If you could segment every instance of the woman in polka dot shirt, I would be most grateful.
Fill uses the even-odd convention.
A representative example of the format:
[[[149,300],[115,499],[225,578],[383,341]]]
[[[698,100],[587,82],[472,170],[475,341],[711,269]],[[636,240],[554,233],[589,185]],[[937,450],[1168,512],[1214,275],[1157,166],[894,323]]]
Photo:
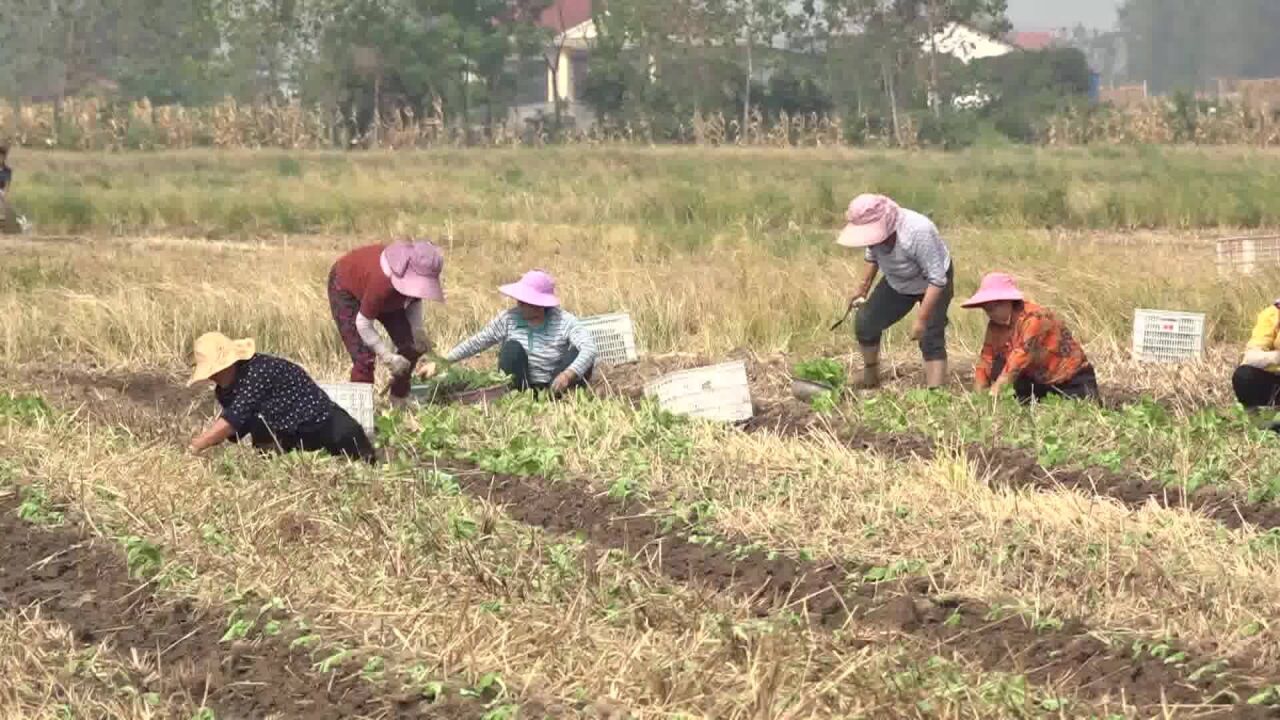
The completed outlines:
[[[252,339],[234,341],[219,333],[206,333],[195,342],[196,367],[188,385],[211,380],[215,383],[215,396],[223,411],[211,428],[191,441],[191,451],[198,453],[228,440],[237,441],[248,435],[255,447],[266,451],[287,452],[295,450],[316,451],[372,462],[374,458],[373,448],[362,427],[343,409],[334,403],[301,367],[285,359],[255,352]]]

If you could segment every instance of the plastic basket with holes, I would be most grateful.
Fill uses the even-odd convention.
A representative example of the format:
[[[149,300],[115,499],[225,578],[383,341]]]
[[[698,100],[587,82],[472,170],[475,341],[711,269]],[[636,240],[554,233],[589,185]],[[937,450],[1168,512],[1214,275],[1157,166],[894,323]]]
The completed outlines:
[[[320,383],[319,385],[334,402],[345,410],[364,428],[366,433],[372,438],[375,432],[375,422],[373,385],[366,383]]]
[[[645,388],[645,394],[655,398],[662,409],[672,413],[702,419],[730,423],[745,422],[753,417],[753,409],[745,362],[737,361],[672,373],[650,383]]]
[[[614,313],[584,318],[580,321],[593,337],[599,354],[598,361],[606,364],[617,365],[635,362],[639,355],[633,323],[628,313]]]
[[[1177,362],[1198,360],[1203,356],[1205,314],[1157,310],[1137,309],[1134,316],[1133,345],[1132,353],[1135,359],[1146,362]]]

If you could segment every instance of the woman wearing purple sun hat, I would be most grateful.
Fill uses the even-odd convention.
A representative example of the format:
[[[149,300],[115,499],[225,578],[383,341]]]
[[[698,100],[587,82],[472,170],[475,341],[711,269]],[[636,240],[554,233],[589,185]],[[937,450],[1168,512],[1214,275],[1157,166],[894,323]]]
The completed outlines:
[[[945,384],[947,367],[946,330],[948,323],[948,309],[954,295],[954,268],[949,249],[932,221],[922,214],[902,207],[884,195],[862,194],[850,203],[846,216],[847,225],[836,240],[840,246],[863,249],[866,266],[862,283],[850,301],[850,307],[861,304],[855,323],[855,332],[864,363],[864,387],[876,387],[879,382],[878,370],[882,334],[918,305],[918,310],[910,331],[910,338],[918,343],[923,357],[926,383],[932,389]],[[871,291],[877,274],[883,274],[884,279]]]
[[[450,363],[461,361],[494,346],[499,346],[499,369],[511,376],[513,388],[519,390],[551,390],[555,395],[585,384],[590,379],[597,357],[597,350],[591,334],[574,315],[562,309],[555,291],[555,280],[543,270],[530,270],[519,281],[499,287],[502,294],[516,301],[515,307],[502,312],[483,329],[448,352],[445,358]]]

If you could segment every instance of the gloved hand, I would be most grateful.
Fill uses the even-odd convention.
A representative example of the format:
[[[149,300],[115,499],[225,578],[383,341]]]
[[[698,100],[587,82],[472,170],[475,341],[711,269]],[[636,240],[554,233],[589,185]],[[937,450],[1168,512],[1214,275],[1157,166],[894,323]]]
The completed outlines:
[[[391,373],[395,377],[400,377],[408,374],[412,368],[412,363],[405,357],[397,353],[388,353],[380,359],[386,364]]]
[[[413,346],[415,351],[421,355],[426,355],[432,352],[434,346],[430,339],[425,334],[419,335],[415,334]]]
[[[1267,351],[1250,349],[1245,352],[1244,364],[1259,369],[1264,369],[1273,365],[1280,365],[1280,351]]]

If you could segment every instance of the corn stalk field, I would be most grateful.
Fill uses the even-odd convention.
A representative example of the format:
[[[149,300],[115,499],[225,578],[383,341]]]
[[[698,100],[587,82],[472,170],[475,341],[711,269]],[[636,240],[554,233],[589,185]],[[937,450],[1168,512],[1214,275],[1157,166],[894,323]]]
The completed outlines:
[[[1229,382],[1256,313],[1275,299],[1275,270],[1242,277],[1217,272],[1214,238],[1280,227],[1269,200],[1280,188],[1280,160],[1264,149],[1081,148],[964,151],[582,147],[362,152],[249,150],[124,153],[15,152],[13,202],[36,226],[32,234],[0,237],[0,675],[0,717],[257,718],[1265,718],[1280,709],[1280,439],[1234,405]],[[432,237],[444,248],[446,304],[429,306],[426,325],[437,345],[451,346],[505,307],[495,287],[536,266],[555,274],[566,306],[581,316],[628,311],[644,352],[637,363],[600,368],[589,389],[555,402],[510,395],[490,405],[384,405],[378,376],[377,467],[299,454],[265,458],[242,446],[191,457],[185,444],[217,414],[210,390],[185,387],[194,337],[215,329],[302,364],[320,381],[344,381],[350,368],[324,296],[328,268],[344,250],[396,236]],[[946,392],[924,392],[918,352],[901,325],[886,334],[883,389],[842,391],[810,405],[790,396],[795,365],[827,358],[853,377],[860,369],[849,327],[833,332],[863,261],[833,244],[846,202],[861,190],[884,191],[936,219],[955,257],[957,297],[968,297],[986,271],[1010,271],[1033,299],[1060,312],[1097,367],[1104,399],[1097,407],[1051,401],[1028,408],[967,391],[986,320],[954,305],[948,337],[952,376]],[[755,417],[735,427],[665,414],[642,389],[663,374],[730,359],[746,362]],[[1128,354],[1135,307],[1204,313],[1207,351],[1199,362],[1140,364]]]
[[[813,113],[780,114],[766,119],[757,109],[744,118],[699,112],[670,128],[640,119],[616,126],[556,129],[551,119],[519,125],[502,121],[481,129],[450,121],[439,107],[390,109],[365,122],[345,110],[292,103],[248,104],[230,99],[207,106],[153,105],[148,99],[128,102],[89,98],[69,98],[56,108],[52,103],[15,105],[0,101],[0,137],[30,148],[76,150],[184,150],[193,148],[315,150],[342,148],[378,149],[542,146],[547,144],[647,146],[656,143],[796,148],[849,146],[918,148],[922,146],[917,119],[904,116],[898,135],[866,118]],[[1085,106],[1050,116],[1035,127],[1033,145],[1060,147],[1092,145],[1188,145],[1273,147],[1280,142],[1280,124],[1268,104],[1244,102],[1208,102],[1179,109],[1168,99],[1152,98],[1121,107]]]

